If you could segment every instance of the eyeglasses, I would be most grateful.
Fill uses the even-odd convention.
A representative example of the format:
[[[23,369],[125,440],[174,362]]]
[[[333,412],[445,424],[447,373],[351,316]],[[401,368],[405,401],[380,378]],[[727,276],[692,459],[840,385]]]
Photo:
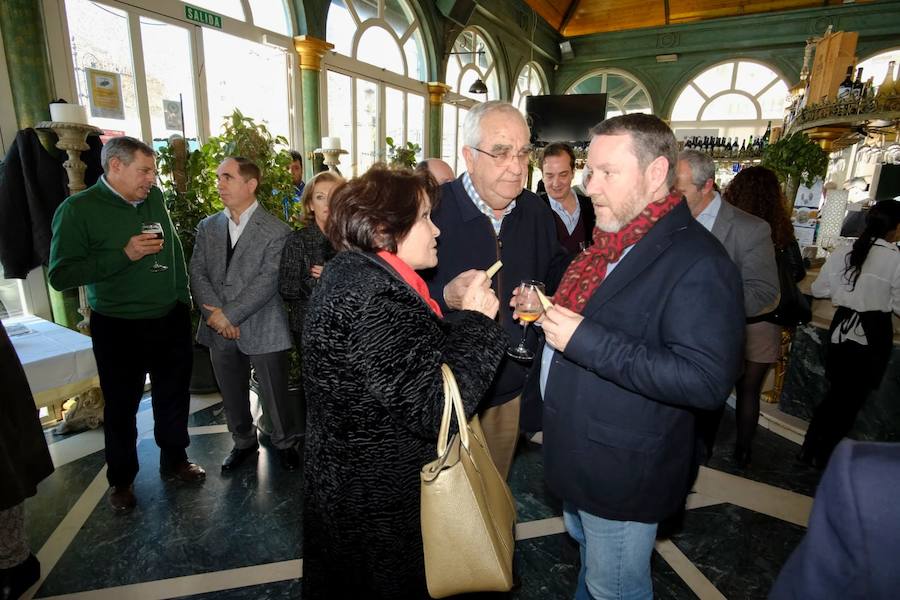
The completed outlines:
[[[497,165],[502,165],[507,164],[513,159],[522,164],[526,164],[530,161],[533,154],[533,149],[529,147],[522,148],[519,152],[515,152],[510,148],[497,153],[491,153],[474,146],[470,146],[471,149],[491,157]]]

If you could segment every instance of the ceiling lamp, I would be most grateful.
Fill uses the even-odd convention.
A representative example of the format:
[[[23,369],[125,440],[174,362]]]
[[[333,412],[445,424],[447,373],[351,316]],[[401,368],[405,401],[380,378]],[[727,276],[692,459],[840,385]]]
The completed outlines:
[[[478,94],[487,94],[488,90],[486,84],[478,77],[472,84],[469,89],[469,93]]]

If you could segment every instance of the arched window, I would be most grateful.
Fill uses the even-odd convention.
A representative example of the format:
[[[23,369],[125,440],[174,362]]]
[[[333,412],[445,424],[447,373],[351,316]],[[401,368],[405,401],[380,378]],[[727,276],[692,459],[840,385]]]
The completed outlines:
[[[863,68],[863,78],[866,80],[871,77],[875,86],[879,86],[883,81],[887,72],[888,62],[893,61],[900,64],[900,48],[895,48],[891,50],[881,52],[859,63],[858,67]]]
[[[420,145],[419,160],[424,156],[425,132],[425,104],[427,69],[421,24],[406,0],[332,0],[327,16],[326,40],[335,45],[335,51],[325,58],[325,84],[327,99],[327,124],[322,134],[340,137],[342,146],[350,152],[352,174],[360,174],[369,168],[373,163],[386,157],[387,147],[385,139],[390,136],[396,145],[411,142]]]
[[[441,153],[442,157],[459,175],[465,168],[461,153],[462,144],[461,129],[468,108],[476,102],[500,99],[500,95],[496,63],[489,43],[481,30],[471,27],[462,31],[457,38],[447,59],[446,83],[451,86],[451,92],[447,94],[443,108],[443,139]],[[470,91],[474,83],[479,80],[486,85],[487,93],[478,93]]]
[[[546,88],[545,80],[537,64],[533,63],[528,63],[522,68],[516,81],[516,88],[513,97],[513,104],[519,108],[525,114],[526,97],[530,95],[542,95],[547,93]]]
[[[567,90],[567,94],[607,93],[607,118],[630,113],[646,113],[651,114],[653,110],[650,96],[645,87],[641,82],[626,72],[614,69],[603,69],[589,73],[580,79]]]
[[[788,87],[782,78],[771,68],[760,63],[740,60],[722,63],[706,69],[687,84],[678,97],[674,105],[671,116],[672,128],[679,134],[678,129],[701,129],[708,135],[718,135],[742,137],[761,134],[768,121],[781,120],[784,115],[785,102],[788,95]],[[687,133],[683,131],[681,135],[690,135],[696,132]]]

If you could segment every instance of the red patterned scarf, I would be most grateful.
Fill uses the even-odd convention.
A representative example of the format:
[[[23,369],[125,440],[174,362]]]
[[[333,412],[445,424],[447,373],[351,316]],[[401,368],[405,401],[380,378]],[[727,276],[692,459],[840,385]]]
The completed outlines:
[[[593,245],[575,257],[564,274],[554,297],[554,303],[564,306],[576,312],[580,313],[606,275],[608,264],[618,262],[624,249],[638,242],[653,226],[660,219],[674,208],[682,199],[681,193],[673,193],[662,199],[648,204],[641,213],[616,233],[606,233],[595,227],[593,238]]]

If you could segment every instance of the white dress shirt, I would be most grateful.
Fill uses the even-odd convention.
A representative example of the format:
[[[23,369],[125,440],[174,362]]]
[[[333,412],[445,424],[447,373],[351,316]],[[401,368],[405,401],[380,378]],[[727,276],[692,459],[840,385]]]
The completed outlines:
[[[231,216],[231,211],[226,207],[223,211],[228,218],[229,233],[232,249],[236,245],[246,225],[249,221],[253,213],[258,208],[258,201],[255,201],[238,216],[239,223],[235,223]]]
[[[569,194],[575,198],[575,209],[573,213],[569,213],[565,208],[561,202],[555,199],[548,194],[548,198],[551,209],[560,217],[569,235],[571,235],[578,223],[581,211],[580,203],[573,190],[569,189]]]
[[[833,251],[810,288],[815,297],[830,297],[834,306],[843,306],[858,312],[876,311],[892,312],[900,316],[900,252],[896,245],[881,239],[877,239],[869,252],[854,288],[846,280],[846,260],[853,246],[849,244]],[[834,330],[831,341],[837,343],[849,340],[865,345],[867,341],[861,325],[857,322],[856,327],[842,333],[840,326]]]
[[[697,221],[705,227],[708,231],[712,230],[722,202],[719,192],[715,192],[713,200],[710,203],[696,218]]]

